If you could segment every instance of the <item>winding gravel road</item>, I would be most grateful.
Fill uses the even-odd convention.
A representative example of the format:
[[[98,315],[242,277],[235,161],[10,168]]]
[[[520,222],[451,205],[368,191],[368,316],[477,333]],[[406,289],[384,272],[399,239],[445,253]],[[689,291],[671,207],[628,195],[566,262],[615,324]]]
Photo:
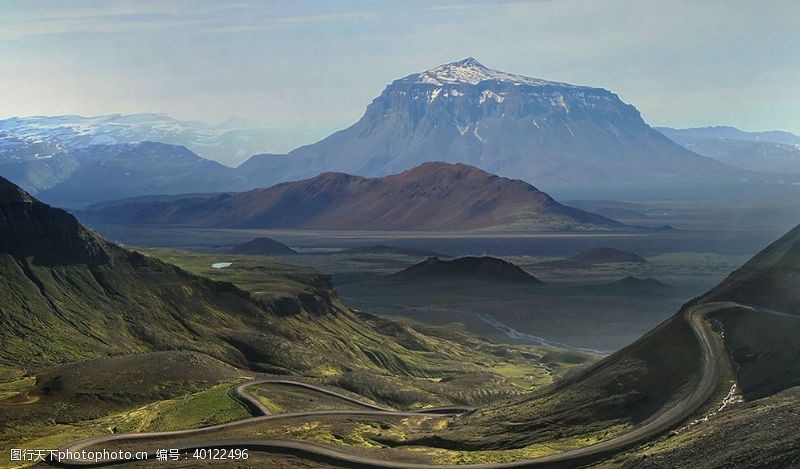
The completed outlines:
[[[244,420],[192,430],[149,433],[126,433],[90,438],[66,445],[59,450],[76,452],[109,442],[123,440],[156,440],[161,438],[191,435],[208,435],[209,440],[176,448],[185,451],[216,448],[237,448],[274,453],[288,454],[348,467],[373,468],[422,469],[431,465],[383,460],[347,454],[344,450],[306,441],[268,440],[254,438],[238,439],[213,439],[214,433],[220,430],[261,421],[306,417],[310,419],[324,415],[361,416],[394,416],[443,415],[463,413],[473,409],[468,407],[450,407],[401,412],[361,401],[340,393],[309,384],[283,379],[264,379],[242,383],[233,390],[249,407],[263,415]],[[718,343],[706,319],[711,312],[734,308],[755,309],[732,302],[713,302],[693,306],[683,312],[701,346],[702,354],[702,377],[694,391],[684,400],[658,413],[629,431],[615,438],[589,446],[549,456],[512,462],[465,465],[437,465],[433,467],[444,469],[493,469],[533,467],[540,468],[565,468],[576,467],[599,461],[619,452],[642,443],[675,427],[687,419],[709,400],[719,386],[726,352]],[[355,410],[300,412],[274,415],[253,395],[245,388],[259,384],[277,384],[299,387],[345,400],[365,410]],[[85,467],[118,464],[126,461],[92,461],[73,459],[50,462],[65,467]]]

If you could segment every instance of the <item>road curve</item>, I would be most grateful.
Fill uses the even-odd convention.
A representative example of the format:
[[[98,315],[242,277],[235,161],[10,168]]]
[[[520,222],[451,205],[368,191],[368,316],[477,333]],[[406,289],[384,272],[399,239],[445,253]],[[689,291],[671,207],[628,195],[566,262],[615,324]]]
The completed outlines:
[[[405,412],[397,411],[360,401],[349,396],[306,383],[280,379],[264,379],[242,383],[233,389],[237,396],[263,415],[230,423],[183,431],[144,433],[126,433],[90,438],[63,446],[60,450],[77,452],[98,444],[119,440],[146,439],[213,433],[219,430],[261,421],[327,415],[397,416],[442,415],[468,411],[472,408],[453,407]],[[689,323],[701,347],[702,363],[701,380],[691,395],[681,402],[658,413],[631,430],[615,438],[589,446],[549,456],[512,462],[463,465],[435,465],[442,469],[494,469],[535,467],[540,468],[563,468],[580,466],[601,460],[622,450],[627,449],[670,430],[687,419],[712,397],[720,382],[724,350],[715,349],[714,333],[706,321],[708,314],[725,309],[736,308],[755,309],[732,302],[715,302],[692,306],[684,312],[684,317]],[[327,462],[362,468],[423,469],[432,465],[383,460],[348,454],[333,448],[311,442],[287,440],[229,439],[209,441],[177,448],[186,451],[204,448],[236,448],[294,455]],[[368,410],[320,411],[279,414],[272,415],[256,397],[247,392],[245,388],[260,384],[280,384],[300,387],[346,400]],[[87,467],[117,464],[126,461],[92,461],[73,459],[50,462],[65,467]]]

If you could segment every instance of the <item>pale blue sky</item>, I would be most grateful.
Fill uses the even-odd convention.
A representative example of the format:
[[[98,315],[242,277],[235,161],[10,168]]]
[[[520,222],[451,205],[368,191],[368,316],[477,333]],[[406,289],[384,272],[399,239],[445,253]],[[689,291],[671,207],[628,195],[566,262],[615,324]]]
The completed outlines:
[[[0,1],[0,116],[74,113],[88,115],[118,112],[165,112],[179,118],[218,122],[236,115],[263,126],[319,129],[320,134],[354,123],[369,102],[393,79],[472,55],[488,66],[535,77],[608,88],[639,108],[647,121],[657,125],[684,126],[727,124],[750,130],[781,129],[800,133],[800,2],[794,0],[761,2],[737,0],[704,1],[582,0],[497,1],[477,0],[380,2],[376,1],[149,1],[27,1]]]

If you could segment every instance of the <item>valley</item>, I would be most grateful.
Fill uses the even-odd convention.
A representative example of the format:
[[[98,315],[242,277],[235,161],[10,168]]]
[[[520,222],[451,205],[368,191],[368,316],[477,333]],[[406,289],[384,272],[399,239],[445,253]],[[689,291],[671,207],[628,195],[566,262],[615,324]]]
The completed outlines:
[[[672,314],[686,301],[712,287],[750,256],[753,240],[772,235],[760,232],[743,233],[726,245],[716,233],[691,231],[640,233],[508,233],[474,232],[450,233],[428,232],[350,232],[271,230],[236,230],[98,225],[100,230],[114,239],[134,245],[167,246],[210,254],[212,262],[226,262],[236,258],[226,252],[229,247],[261,235],[280,240],[300,253],[277,257],[287,263],[311,267],[332,276],[333,283],[345,303],[352,307],[401,320],[410,319],[436,325],[460,322],[472,332],[503,342],[510,341],[508,335],[479,318],[478,314],[487,315],[520,332],[571,346],[610,352],[628,344]],[[410,283],[406,282],[387,282],[382,278],[424,260],[429,253],[444,256],[481,255],[487,252],[521,267],[546,284],[542,286],[487,284],[479,281]],[[645,264],[610,263],[587,266],[555,266],[547,264],[601,246],[614,246],[643,255],[649,262]],[[615,287],[614,283],[631,276],[640,279],[655,278],[671,288],[653,292]],[[348,249],[376,245],[401,246],[411,253],[382,252],[350,253]]]
[[[6,92],[0,123],[0,469],[118,467],[126,468],[667,469],[800,469],[800,262],[800,139],[796,89],[799,9],[791,2],[630,2],[602,1],[212,2],[197,0],[146,2],[75,1],[0,5],[1,88]]]

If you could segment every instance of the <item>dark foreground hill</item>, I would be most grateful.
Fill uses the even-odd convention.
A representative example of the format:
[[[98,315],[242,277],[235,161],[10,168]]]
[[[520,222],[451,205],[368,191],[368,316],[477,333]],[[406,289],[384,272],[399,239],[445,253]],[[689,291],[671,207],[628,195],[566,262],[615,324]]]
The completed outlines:
[[[413,169],[390,176],[371,179],[339,173],[325,173],[311,179],[281,184],[265,189],[208,198],[121,204],[85,212],[82,217],[100,223],[125,224],[175,224],[210,227],[245,228],[280,228],[348,230],[425,230],[448,231],[476,229],[555,230],[596,230],[625,229],[624,225],[602,216],[565,206],[525,182],[499,177],[464,164],[427,163]]]
[[[707,300],[732,300],[777,310],[790,314],[800,315],[800,225],[771,245],[733,273],[703,298]]]
[[[230,252],[236,254],[263,255],[295,255],[297,252],[284,244],[270,238],[264,237],[259,237],[241,244],[233,247]]]
[[[409,281],[450,281],[479,280],[493,282],[531,284],[540,284],[540,281],[517,266],[501,259],[486,256],[482,257],[473,257],[469,256],[454,259],[448,261],[433,257],[405,269],[391,276],[395,279]]]

